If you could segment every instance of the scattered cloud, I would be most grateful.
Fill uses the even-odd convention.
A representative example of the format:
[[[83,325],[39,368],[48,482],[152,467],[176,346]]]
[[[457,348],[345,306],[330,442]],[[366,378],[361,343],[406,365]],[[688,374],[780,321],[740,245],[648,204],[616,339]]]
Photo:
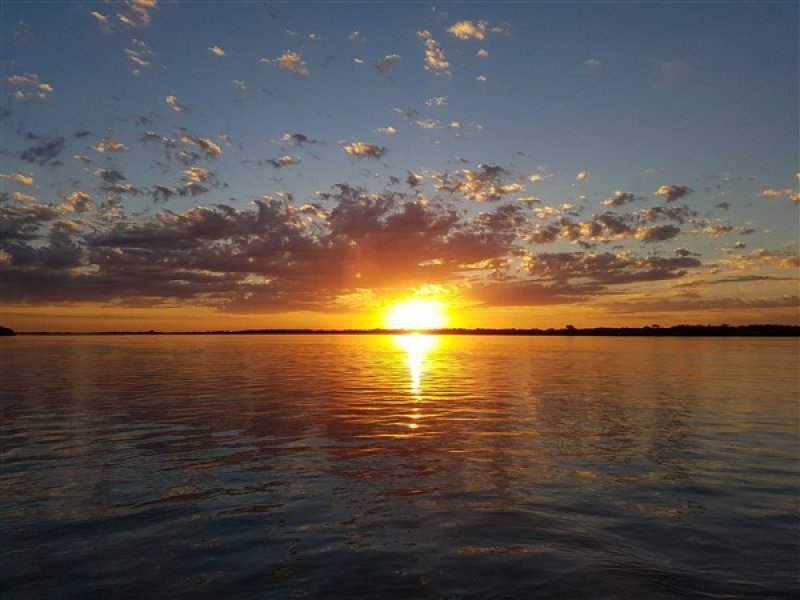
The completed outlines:
[[[525,188],[521,184],[514,182],[503,182],[510,175],[507,170],[497,165],[485,164],[480,164],[477,170],[464,169],[458,174],[451,176],[446,173],[436,173],[432,176],[436,179],[435,189],[461,195],[464,199],[475,202],[486,202],[497,201],[509,194],[524,192]]]
[[[102,138],[98,143],[91,147],[96,151],[100,153],[113,153],[128,152],[128,146],[121,142],[110,138]]]
[[[446,30],[457,38],[464,40],[474,39],[477,40],[481,40],[485,39],[487,24],[485,21],[480,21],[476,23],[469,20],[464,20],[454,24]]]
[[[184,143],[194,145],[198,147],[209,157],[215,157],[221,155],[222,151],[221,147],[210,139],[206,138],[202,138],[186,133],[180,135],[180,141]]]
[[[343,142],[340,143],[345,152],[350,155],[359,158],[381,158],[386,152],[386,148],[375,144],[360,141],[351,143]]]
[[[446,58],[437,41],[433,38],[431,33],[427,30],[418,31],[418,36],[423,42],[425,46],[425,58],[424,65],[426,70],[431,70],[435,72],[445,73],[449,74],[450,63]]]
[[[261,59],[261,62],[271,64],[279,68],[290,72],[299,77],[309,76],[309,70],[303,57],[299,54],[288,49],[285,53],[278,57],[273,59]]]
[[[58,166],[61,162],[57,160],[65,148],[65,138],[60,136],[38,136],[30,134],[27,138],[37,140],[37,143],[25,150],[20,154],[20,158],[27,162],[41,166]]]
[[[789,188],[778,189],[774,188],[768,188],[761,191],[758,195],[763,198],[779,198],[785,196],[791,197],[796,192]]]
[[[692,193],[692,189],[686,186],[680,185],[662,185],[655,191],[654,195],[665,198],[667,202],[672,202],[688,195]]]
[[[280,157],[271,159],[267,159],[259,164],[269,165],[277,169],[292,165],[299,164],[300,160],[297,158],[289,155],[285,155]]]
[[[603,201],[603,204],[609,206],[621,206],[628,203],[636,201],[640,199],[634,194],[630,192],[619,191],[615,191],[613,195],[607,199]]]
[[[401,56],[397,54],[389,54],[377,60],[373,64],[374,68],[381,74],[386,74],[401,58]]]
[[[216,45],[212,46],[207,49],[213,54],[218,57],[222,57],[225,56],[225,50],[220,47]]]
[[[304,134],[300,133],[290,133],[286,132],[281,135],[281,141],[289,143],[296,146],[300,146],[313,144],[317,143],[317,140],[311,138]]]
[[[33,176],[27,174],[19,173],[14,173],[12,174],[0,174],[0,178],[4,179],[8,179],[13,181],[21,185],[30,186],[35,186],[35,180]]]
[[[134,38],[131,42],[132,47],[125,50],[125,53],[127,57],[134,65],[131,72],[135,77],[141,74],[143,69],[150,66],[151,62],[150,58],[155,54],[146,42]]]
[[[49,99],[54,90],[51,84],[41,81],[38,75],[33,73],[23,73],[25,74],[9,76],[6,80],[11,85],[13,97],[18,100],[23,100],[38,99],[45,100]]]
[[[575,176],[576,181],[584,181],[588,179],[590,174],[588,173],[590,172],[583,170],[585,171],[581,171]]]

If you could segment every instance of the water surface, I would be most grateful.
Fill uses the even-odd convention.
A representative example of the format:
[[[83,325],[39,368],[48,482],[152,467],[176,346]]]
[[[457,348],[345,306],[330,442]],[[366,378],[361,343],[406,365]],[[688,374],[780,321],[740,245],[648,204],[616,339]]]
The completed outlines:
[[[280,336],[19,337],[0,340],[2,435],[0,483],[0,589],[5,598],[532,598],[725,598],[790,597],[799,594],[798,341],[793,339],[350,336]]]

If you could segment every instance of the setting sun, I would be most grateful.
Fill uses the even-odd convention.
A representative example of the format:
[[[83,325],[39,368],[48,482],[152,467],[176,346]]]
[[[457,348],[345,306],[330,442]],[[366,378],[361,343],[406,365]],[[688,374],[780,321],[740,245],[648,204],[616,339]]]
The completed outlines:
[[[414,330],[421,330],[440,329],[445,327],[447,323],[444,304],[440,301],[430,300],[410,300],[397,303],[390,307],[385,316],[386,325],[391,329]]]

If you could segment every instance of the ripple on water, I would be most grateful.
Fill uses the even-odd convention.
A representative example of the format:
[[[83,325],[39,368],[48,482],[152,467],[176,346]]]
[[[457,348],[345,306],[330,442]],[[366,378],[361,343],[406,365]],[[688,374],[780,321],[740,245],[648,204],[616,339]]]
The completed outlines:
[[[400,597],[740,598],[797,596],[798,516],[798,346],[795,340],[444,337],[433,340],[367,336],[269,336],[17,338],[3,339],[0,463],[0,588],[8,598],[207,597],[245,598],[326,597]]]

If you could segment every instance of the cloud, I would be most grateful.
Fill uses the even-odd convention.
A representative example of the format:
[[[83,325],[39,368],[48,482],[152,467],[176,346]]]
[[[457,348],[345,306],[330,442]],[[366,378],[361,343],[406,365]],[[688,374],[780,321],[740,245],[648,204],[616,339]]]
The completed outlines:
[[[220,47],[216,45],[212,46],[207,49],[213,54],[218,57],[222,57],[225,56],[225,51]]]
[[[96,21],[104,31],[109,31],[111,28],[111,24],[108,15],[105,15],[96,11],[92,11],[90,14]]]
[[[259,165],[262,164],[269,165],[277,169],[292,165],[299,164],[300,160],[297,158],[289,155],[285,155],[280,157],[271,159],[267,159],[264,161],[260,161]]]
[[[81,213],[88,212],[91,208],[91,203],[92,197],[88,194],[80,191],[76,191],[66,197],[65,200],[64,205],[69,211]]]
[[[173,95],[167,95],[165,98],[165,103],[171,107],[173,111],[180,113],[189,110],[189,107],[179,104],[177,96]]]
[[[41,166],[55,166],[61,163],[56,160],[61,154],[65,147],[65,137],[57,136],[52,137],[44,136],[29,135],[28,138],[38,140],[38,143],[25,150],[20,154],[20,158],[27,162]]]
[[[397,129],[391,126],[386,126],[388,127],[379,128],[376,130],[378,133],[382,133],[388,135],[394,135],[397,133]]]
[[[139,27],[149,25],[151,18],[150,14],[157,6],[157,0],[123,0],[121,10],[116,15],[118,20],[125,25],[132,27]]]
[[[94,175],[102,179],[106,184],[110,184],[112,185],[126,180],[126,177],[116,170],[109,170],[102,168],[96,168],[93,172]]]
[[[180,135],[180,141],[184,143],[194,145],[200,148],[208,157],[216,157],[222,155],[222,150],[220,146],[208,138],[202,138],[186,133]]]
[[[697,216],[697,212],[690,209],[684,206],[667,206],[666,205],[641,209],[637,215],[637,219],[640,223],[647,224],[653,223],[662,220],[668,220],[682,224],[686,222],[691,218]]]
[[[308,76],[309,74],[309,70],[302,56],[295,52],[288,50],[285,53],[278,57],[273,59],[262,58],[260,62],[271,64],[279,68],[290,72],[299,77]]]
[[[34,37],[38,36],[38,31],[35,29],[28,23],[24,21],[19,21],[15,28],[15,35],[25,37]]]
[[[35,202],[37,201],[36,197],[19,191],[15,191],[12,195],[12,200],[19,202]]]
[[[387,152],[386,148],[378,145],[361,141],[349,143],[341,142],[342,147],[347,154],[359,158],[380,158]]]
[[[721,297],[717,298],[663,299],[632,301],[618,301],[613,304],[604,304],[603,308],[613,313],[660,313],[678,314],[682,313],[715,310],[730,311],[735,314],[741,314],[741,311],[746,310],[781,308],[796,308],[800,303],[800,298],[796,295],[786,295],[778,298],[739,298]]]
[[[788,188],[780,189],[771,188],[767,188],[758,194],[759,197],[766,198],[779,198],[785,196],[791,196],[794,192],[794,190]]]
[[[675,257],[641,256],[626,252],[616,254],[608,252],[599,253],[591,252],[558,252],[532,254],[526,258],[526,266],[528,273],[543,279],[564,282],[568,282],[576,279],[606,286],[648,281],[669,280],[681,277],[687,273],[686,269],[700,267],[702,263],[698,259],[691,257]]]
[[[673,239],[681,233],[681,229],[674,225],[659,225],[661,226],[645,227],[638,228],[635,232],[633,237],[638,240],[648,243],[660,242]]]
[[[287,142],[297,146],[302,146],[306,144],[315,144],[316,140],[312,139],[305,135],[301,133],[283,133],[281,136],[281,141]]]
[[[128,151],[128,147],[123,143],[111,138],[103,138],[91,148],[100,153],[119,153]]]
[[[485,39],[485,36],[487,24],[485,21],[480,21],[476,23],[468,20],[464,20],[454,24],[446,30],[457,38],[464,40],[474,39],[477,40],[481,40]]]
[[[502,179],[509,175],[508,171],[498,165],[480,164],[477,170],[464,169],[459,174],[451,176],[445,173],[437,173],[433,175],[436,180],[435,189],[448,192],[452,194],[460,194],[464,199],[476,202],[484,202],[500,200],[506,195],[525,191],[524,186],[515,182],[503,183]]]
[[[800,269],[800,253],[789,250],[772,250],[763,248],[759,248],[750,253],[731,256],[726,258],[721,261],[723,265],[736,270],[759,270],[765,268],[773,268],[795,270]]]
[[[584,65],[590,69],[595,69],[600,66],[601,62],[602,61],[596,58],[590,58],[585,60],[584,61]]]
[[[406,182],[411,188],[415,188],[422,184],[423,176],[413,172],[408,172]]]
[[[0,178],[5,179],[9,179],[21,185],[30,186],[35,186],[35,180],[33,176],[21,173],[14,173],[12,174],[0,174]]]
[[[485,49],[481,48],[483,49],[478,50],[477,55],[480,58],[486,58],[489,56],[489,52]]]
[[[640,199],[631,192],[615,191],[613,196],[603,201],[603,204],[609,206],[620,206],[632,202],[636,201]]]
[[[433,38],[431,33],[427,30],[420,30],[417,35],[423,42],[425,46],[425,56],[424,65],[426,70],[449,74],[450,63],[447,60],[437,41]]]
[[[438,121],[431,119],[423,119],[415,122],[416,126],[422,129],[436,129],[439,125]]]
[[[22,100],[36,99],[47,100],[53,92],[54,88],[51,84],[41,81],[37,75],[33,73],[26,73],[21,75],[15,75],[8,77],[6,81],[11,84],[13,90],[12,95],[15,99]]]
[[[585,171],[581,171],[575,176],[576,181],[584,181],[588,179],[590,174],[588,173],[590,172],[583,170]]]
[[[131,42],[132,48],[126,49],[125,53],[128,58],[134,65],[134,66],[131,72],[134,76],[140,75],[143,69],[147,67],[151,64],[150,58],[154,53],[153,51],[146,42],[134,38]]]
[[[426,100],[425,104],[430,107],[439,107],[447,105],[447,96],[436,96],[438,97],[433,97],[427,100]]]
[[[479,75],[475,77],[476,81],[483,83],[487,81],[488,80],[486,76],[482,75]]]
[[[662,185],[655,191],[654,195],[666,198],[666,202],[672,202],[688,195],[692,193],[692,189],[686,186],[678,185]]]
[[[478,302],[485,305],[502,307],[531,306],[546,306],[568,304],[585,303],[599,292],[597,286],[586,284],[551,284],[545,285],[535,281],[521,281],[475,283],[465,290],[462,295],[468,300]]]
[[[381,74],[386,74],[401,58],[401,56],[397,54],[389,54],[377,60],[373,63],[373,67]]]

